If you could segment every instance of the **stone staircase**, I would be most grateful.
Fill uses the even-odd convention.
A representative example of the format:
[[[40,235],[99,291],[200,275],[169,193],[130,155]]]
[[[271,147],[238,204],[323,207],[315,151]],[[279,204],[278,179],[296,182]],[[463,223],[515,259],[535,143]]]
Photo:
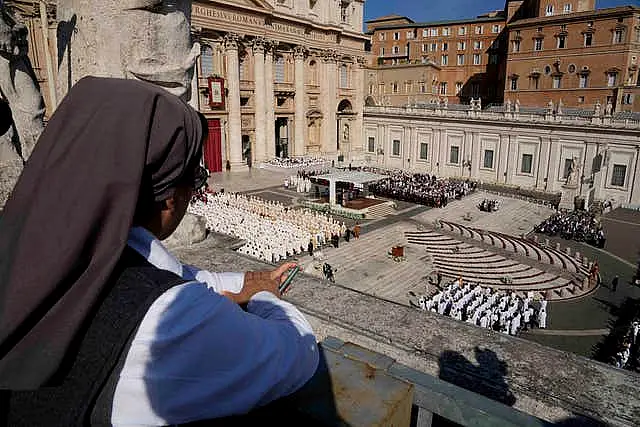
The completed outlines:
[[[393,202],[384,202],[367,208],[366,219],[379,219],[384,218],[391,215],[395,215],[396,211],[393,206]]]

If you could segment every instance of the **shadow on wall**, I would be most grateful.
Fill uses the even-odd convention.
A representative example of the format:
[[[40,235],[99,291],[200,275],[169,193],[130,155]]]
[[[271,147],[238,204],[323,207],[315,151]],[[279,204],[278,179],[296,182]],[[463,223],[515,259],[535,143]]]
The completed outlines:
[[[508,371],[506,362],[498,358],[495,352],[489,349],[482,349],[478,347],[474,348],[477,365],[471,362],[458,352],[452,351],[444,351],[439,358],[439,378],[450,383],[510,406],[516,402],[516,398],[509,389],[506,379]]]
[[[57,28],[57,35],[58,69],[59,69],[63,61],[65,53],[66,51],[67,59],[67,86],[66,91],[70,90],[72,83],[71,60],[71,43],[72,35],[77,32],[76,24],[77,18],[75,14],[74,14],[69,21],[59,21]]]

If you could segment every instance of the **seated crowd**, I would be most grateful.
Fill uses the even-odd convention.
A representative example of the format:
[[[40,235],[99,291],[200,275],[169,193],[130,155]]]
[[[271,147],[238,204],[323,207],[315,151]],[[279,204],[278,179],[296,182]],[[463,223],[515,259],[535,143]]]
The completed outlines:
[[[206,217],[208,230],[237,237],[246,241],[245,245],[237,251],[265,261],[276,263],[307,251],[311,254],[314,248],[318,248],[331,243],[332,236],[343,236],[346,232],[346,226],[325,214],[306,210],[291,209],[278,202],[266,201],[262,199],[234,193],[208,193],[202,193],[193,198],[189,207],[189,212]]]
[[[560,235],[562,238],[570,240],[583,241],[603,249],[606,239],[605,234],[602,226],[593,213],[584,211],[574,211],[572,212],[558,212],[537,226],[534,230],[538,233],[543,233],[551,236]]]
[[[507,293],[479,285],[475,286],[469,283],[463,283],[462,279],[457,279],[431,297],[421,296],[418,301],[421,310],[436,312],[484,328],[488,328],[515,336],[521,330],[526,330],[536,325],[541,328],[546,328],[547,304],[546,300],[541,301],[538,309],[534,308],[533,293],[529,292],[524,299],[511,293]]]
[[[307,156],[303,156],[299,157],[287,157],[283,158],[279,157],[269,160],[264,163],[267,166],[275,167],[280,168],[305,168],[315,166],[319,166],[326,165],[327,161],[325,159]]]
[[[485,212],[494,212],[498,210],[499,208],[500,203],[498,200],[494,200],[484,199],[478,206],[479,210]]]
[[[443,179],[437,179],[435,175],[412,173],[404,171],[389,171],[381,173],[388,176],[388,178],[373,184],[369,185],[369,191],[375,195],[424,205],[432,207],[445,207],[447,203],[455,199],[460,199],[474,191],[476,184],[469,181],[454,181]]]

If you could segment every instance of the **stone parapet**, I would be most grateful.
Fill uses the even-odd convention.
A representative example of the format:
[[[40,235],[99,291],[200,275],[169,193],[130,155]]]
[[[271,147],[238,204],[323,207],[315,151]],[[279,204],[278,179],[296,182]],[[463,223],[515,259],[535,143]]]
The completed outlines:
[[[319,340],[332,336],[346,342],[351,342],[384,355],[413,370],[436,377],[508,404],[523,412],[550,422],[587,417],[596,425],[633,426],[640,417],[640,377],[630,372],[617,369],[583,357],[542,346],[538,344],[476,327],[439,315],[420,311],[367,295],[339,286],[326,284],[307,275],[299,275],[286,298],[302,310],[312,324]],[[176,254],[183,261],[214,271],[238,271],[269,268],[266,264],[240,255],[228,249],[229,240],[210,237],[202,243],[177,250]]]

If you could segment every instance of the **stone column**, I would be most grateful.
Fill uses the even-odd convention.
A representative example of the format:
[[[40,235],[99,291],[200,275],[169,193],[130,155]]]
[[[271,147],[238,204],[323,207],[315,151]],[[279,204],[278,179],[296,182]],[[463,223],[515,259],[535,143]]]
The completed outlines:
[[[271,159],[275,157],[275,128],[274,95],[273,57],[275,46],[274,44],[265,44],[265,55],[264,66],[265,74],[264,78],[265,82],[265,98],[266,120],[266,129],[265,152],[268,159]]]
[[[323,62],[322,91],[322,111],[323,117],[321,137],[322,141],[322,153],[333,156],[337,151],[336,115],[337,103],[337,69],[336,67],[337,55],[335,51],[324,51]]]
[[[241,124],[240,98],[239,63],[238,50],[239,36],[229,32],[225,37],[225,51],[227,62],[227,88],[228,90],[227,100],[229,128],[229,145],[230,161],[233,169],[242,166],[242,147]]]
[[[295,141],[293,147],[293,156],[301,156],[305,154],[305,117],[306,105],[304,67],[304,61],[306,50],[303,46],[297,46],[294,48],[295,68],[295,89],[296,93],[295,98],[295,115],[294,119],[295,123]]]
[[[257,38],[253,40],[252,49],[254,57],[254,100],[255,122],[255,153],[252,153],[255,162],[262,162],[266,160],[266,143],[267,121],[267,113],[265,79],[265,62],[264,58],[265,42],[263,38]]]
[[[363,118],[364,112],[364,97],[366,84],[365,79],[366,77],[364,68],[366,64],[366,58],[362,57],[358,57],[353,69],[352,76],[352,80],[355,91],[353,108],[356,113],[355,119],[352,128],[351,143],[350,145],[352,152],[348,154],[350,159],[362,159],[366,142],[364,136],[364,122]]]

